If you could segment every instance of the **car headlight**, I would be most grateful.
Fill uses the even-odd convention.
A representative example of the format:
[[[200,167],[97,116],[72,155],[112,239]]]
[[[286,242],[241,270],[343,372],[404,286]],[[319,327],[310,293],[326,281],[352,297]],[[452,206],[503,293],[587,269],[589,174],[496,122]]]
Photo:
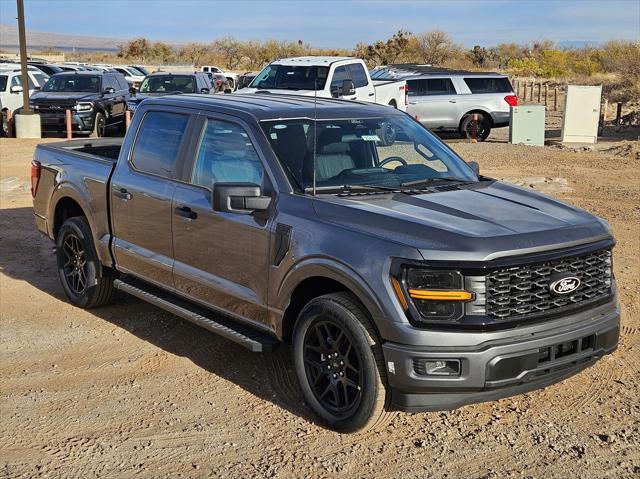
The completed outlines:
[[[29,107],[34,110],[38,110],[39,109],[39,105],[31,103],[30,102]]]
[[[79,112],[84,111],[89,111],[93,109],[93,103],[91,102],[84,102],[76,104],[72,109]]]
[[[436,322],[451,322],[459,320],[464,314],[464,303],[474,299],[475,293],[464,290],[464,279],[461,273],[457,271],[442,271],[432,270],[417,266],[405,266],[398,269],[390,278],[395,293],[400,303],[413,320],[419,323]]]

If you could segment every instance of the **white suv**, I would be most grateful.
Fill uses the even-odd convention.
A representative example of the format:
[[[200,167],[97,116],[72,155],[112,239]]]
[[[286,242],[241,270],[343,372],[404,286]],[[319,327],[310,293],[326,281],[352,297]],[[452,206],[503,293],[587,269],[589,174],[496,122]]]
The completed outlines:
[[[2,116],[2,134],[6,135],[8,131],[7,119],[9,112],[14,112],[23,106],[23,84],[21,77],[20,65],[16,64],[0,64],[0,109]],[[39,90],[50,77],[35,67],[28,67],[28,78],[29,97],[35,90]]]
[[[403,64],[376,68],[370,72],[373,79],[405,79],[408,86],[408,101],[407,112],[431,130],[438,131],[457,131],[470,139],[475,134],[479,140],[486,140],[492,128],[509,126],[510,107],[517,106],[517,98],[507,76],[497,73],[475,72],[438,68],[425,65]],[[477,114],[477,125],[473,121],[473,114]]]

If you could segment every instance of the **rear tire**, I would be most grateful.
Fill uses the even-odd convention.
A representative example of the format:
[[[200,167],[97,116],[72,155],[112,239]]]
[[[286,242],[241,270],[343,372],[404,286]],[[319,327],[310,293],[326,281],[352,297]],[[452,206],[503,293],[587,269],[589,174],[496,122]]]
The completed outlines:
[[[68,298],[76,305],[86,309],[100,306],[110,303],[116,295],[116,290],[113,284],[116,274],[114,270],[101,266],[96,252],[90,227],[85,217],[73,217],[66,220],[60,228],[56,240],[56,259],[59,277],[64,290]]]
[[[381,343],[364,307],[351,293],[341,292],[317,297],[308,303],[301,312],[294,330],[293,345],[294,365],[306,401],[327,426],[341,432],[350,432],[381,428],[394,416],[389,410],[391,396],[387,383]]]
[[[485,141],[491,133],[492,119],[485,114],[481,113],[477,113],[479,117],[476,133],[476,139],[479,141]],[[473,114],[468,114],[462,121],[460,129],[461,134],[468,139],[473,139]]]

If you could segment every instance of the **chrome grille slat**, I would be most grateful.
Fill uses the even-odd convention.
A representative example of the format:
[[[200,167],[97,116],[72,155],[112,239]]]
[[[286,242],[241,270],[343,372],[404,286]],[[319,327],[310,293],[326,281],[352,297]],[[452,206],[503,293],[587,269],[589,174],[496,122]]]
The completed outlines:
[[[498,320],[508,320],[533,314],[552,313],[554,309],[575,307],[611,295],[611,250],[601,250],[580,256],[563,258],[542,263],[501,268],[486,275],[486,314]],[[578,277],[581,282],[580,287],[569,296],[552,296],[548,287],[552,276],[561,273],[570,273]]]

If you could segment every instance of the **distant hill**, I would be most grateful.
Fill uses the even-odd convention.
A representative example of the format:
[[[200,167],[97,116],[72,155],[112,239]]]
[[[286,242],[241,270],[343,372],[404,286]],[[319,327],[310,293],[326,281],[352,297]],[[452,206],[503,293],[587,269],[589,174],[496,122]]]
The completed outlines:
[[[126,42],[126,39],[122,39],[106,37],[82,36],[54,33],[28,29],[26,34],[28,51],[33,51],[48,48],[53,48],[68,51],[75,49],[84,51],[91,50],[113,51],[118,50],[118,45]],[[17,50],[19,43],[18,29],[16,25],[0,24],[0,48],[7,50]]]

